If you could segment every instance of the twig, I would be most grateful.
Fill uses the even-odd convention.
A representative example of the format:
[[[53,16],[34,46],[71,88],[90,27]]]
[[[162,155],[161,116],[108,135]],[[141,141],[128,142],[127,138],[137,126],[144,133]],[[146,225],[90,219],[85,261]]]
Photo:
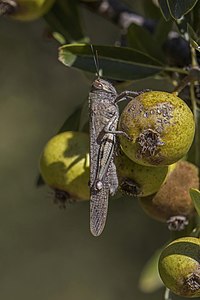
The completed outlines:
[[[166,288],[165,291],[164,296],[164,300],[172,300],[172,298],[170,296],[170,289]]]

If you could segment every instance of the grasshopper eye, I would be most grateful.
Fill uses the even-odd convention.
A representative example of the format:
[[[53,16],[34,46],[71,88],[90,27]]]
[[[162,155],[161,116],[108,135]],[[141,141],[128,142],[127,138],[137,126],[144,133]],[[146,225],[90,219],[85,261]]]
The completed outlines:
[[[93,87],[97,89],[103,89],[103,85],[98,81],[94,81],[93,83]]]

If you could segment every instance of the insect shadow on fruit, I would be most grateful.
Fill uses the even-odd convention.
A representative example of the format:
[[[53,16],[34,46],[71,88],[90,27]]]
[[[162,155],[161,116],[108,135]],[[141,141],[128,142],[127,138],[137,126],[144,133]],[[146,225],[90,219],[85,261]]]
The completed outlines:
[[[52,186],[51,187],[50,197],[53,198],[53,202],[59,206],[59,208],[64,209],[65,209],[67,205],[74,203],[75,203],[78,201],[78,197],[76,200],[76,196],[74,199],[74,196],[65,190],[60,189],[62,188],[57,188]],[[80,159],[81,158],[77,159],[75,163],[71,164],[72,165],[67,167],[66,169],[64,164],[60,162],[51,164],[49,167],[49,172],[55,172],[53,171],[59,169],[59,170],[63,175],[63,182],[65,179],[64,174],[70,170],[70,168],[74,168],[73,167]],[[51,170],[52,167],[52,171]],[[56,187],[56,184],[55,185]]]
[[[40,169],[42,177],[46,184],[52,188],[54,192],[54,200],[62,207],[66,204],[70,202],[85,200],[89,200],[89,189],[88,185],[89,175],[89,138],[88,134],[81,132],[68,131],[59,134],[50,139],[44,148],[40,160]]]

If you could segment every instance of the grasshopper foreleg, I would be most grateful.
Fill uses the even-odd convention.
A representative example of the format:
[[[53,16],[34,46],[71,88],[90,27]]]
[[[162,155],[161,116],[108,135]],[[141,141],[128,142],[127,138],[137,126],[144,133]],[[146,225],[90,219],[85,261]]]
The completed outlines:
[[[141,94],[145,93],[146,92],[150,90],[148,89],[144,89],[146,90],[138,91],[124,91],[122,92],[116,97],[115,102],[116,103],[126,100],[128,100],[136,97],[140,95]]]

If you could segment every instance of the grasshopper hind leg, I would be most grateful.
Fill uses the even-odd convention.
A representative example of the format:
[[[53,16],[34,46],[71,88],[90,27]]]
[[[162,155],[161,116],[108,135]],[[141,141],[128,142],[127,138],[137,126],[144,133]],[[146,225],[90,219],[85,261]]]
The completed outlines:
[[[113,196],[117,191],[119,184],[117,174],[116,167],[113,161],[113,159],[110,164],[110,166],[108,170],[108,175],[109,187],[110,195]]]

